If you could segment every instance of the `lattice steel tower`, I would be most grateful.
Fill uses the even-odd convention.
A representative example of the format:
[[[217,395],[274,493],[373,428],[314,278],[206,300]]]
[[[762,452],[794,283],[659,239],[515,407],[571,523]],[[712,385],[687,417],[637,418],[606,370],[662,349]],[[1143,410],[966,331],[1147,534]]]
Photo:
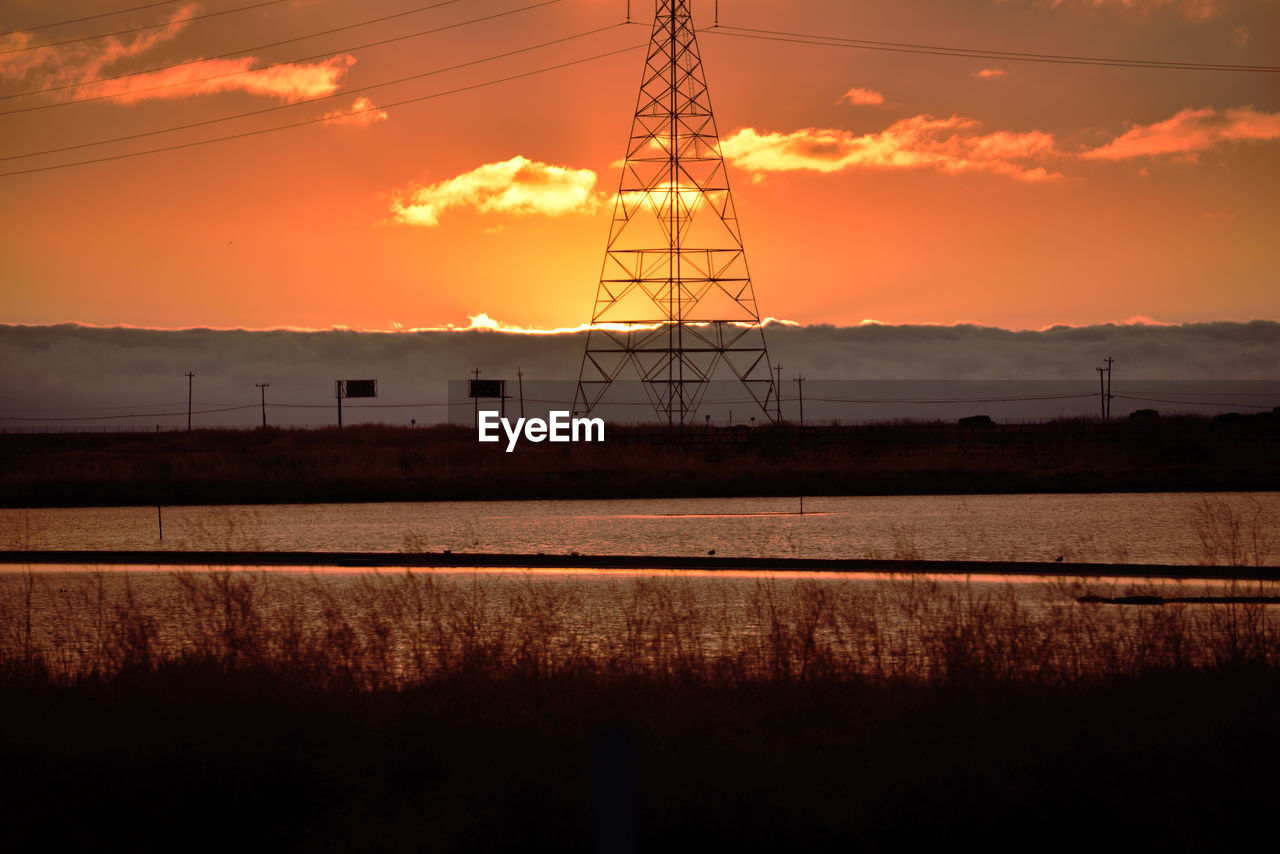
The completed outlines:
[[[670,424],[684,424],[694,415],[716,370],[725,364],[771,421],[777,395],[692,22],[691,0],[656,0],[656,14],[575,398],[574,412],[589,413],[628,366],[635,366],[655,411]]]

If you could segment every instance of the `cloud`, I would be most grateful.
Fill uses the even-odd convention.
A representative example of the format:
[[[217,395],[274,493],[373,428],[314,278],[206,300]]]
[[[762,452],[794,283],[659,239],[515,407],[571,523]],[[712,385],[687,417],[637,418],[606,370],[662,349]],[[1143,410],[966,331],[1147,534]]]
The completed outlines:
[[[1280,139],[1280,113],[1259,112],[1250,107],[1217,110],[1210,108],[1188,108],[1161,122],[1136,126],[1121,136],[1098,148],[1082,152],[1080,156],[1086,159],[1117,160],[1148,156],[1174,155],[1194,159],[1197,153],[1225,142],[1248,141],[1263,141]]]
[[[987,79],[1002,77],[1008,73],[1004,70],[999,68],[989,68],[987,69],[983,69],[973,72],[973,76],[978,78]]]
[[[877,91],[863,88],[852,88],[841,97],[841,101],[856,105],[880,105],[884,103],[885,99],[883,94]]]
[[[1167,7],[1175,9],[1188,21],[1199,23],[1215,18],[1223,12],[1224,2],[1220,0],[1051,0],[1048,4],[1052,7],[1085,8],[1102,8],[1107,7],[1124,8],[1142,11]]]
[[[23,418],[74,418],[105,413],[114,417],[80,424],[185,427],[188,369],[195,371],[194,400],[199,425],[253,426],[260,416],[257,382],[269,381],[268,416],[272,424],[334,423],[333,379],[362,376],[379,379],[378,408],[344,410],[344,421],[425,422],[447,418],[451,407],[432,405],[452,396],[463,401],[455,415],[469,425],[474,412],[461,383],[478,367],[486,378],[514,380],[522,368],[527,396],[572,402],[585,341],[583,331],[538,335],[477,314],[467,326],[449,330],[394,332],[100,328],[64,324],[53,326],[0,326],[0,387],[7,395],[0,427],[75,426],[75,421],[27,421]],[[768,347],[791,370],[813,379],[814,397],[863,398],[991,397],[993,392],[1045,394],[1042,382],[974,389],[953,383],[996,380],[1073,381],[1082,392],[1097,392],[1096,361],[1114,355],[1117,384],[1150,381],[1149,391],[1180,392],[1193,380],[1204,395],[1148,394],[1153,397],[1260,402],[1273,407],[1280,374],[1280,323],[1261,321],[1250,323],[1100,325],[1020,331],[970,325],[769,326]],[[1096,397],[1043,403],[985,404],[994,408],[938,411],[909,407],[842,406],[822,416],[847,418],[954,417],[986,411],[996,417],[1033,417],[1096,412]],[[619,420],[651,417],[652,410],[622,406]],[[1253,392],[1224,386],[1222,377],[1252,381]],[[243,408],[205,414],[237,403]],[[1212,414],[1212,407],[1182,407]],[[558,385],[539,389],[539,380]]]
[[[293,63],[252,71],[253,64],[258,61],[251,57],[228,60],[208,60],[193,62],[169,69],[86,85],[75,91],[75,97],[107,97],[125,103],[157,98],[175,98],[231,91],[238,91],[275,98],[288,102],[330,95],[336,91],[341,80],[356,60],[349,54],[313,63]]]
[[[64,98],[108,98],[124,103],[234,91],[276,98],[288,102],[332,94],[356,59],[348,55],[331,57],[320,62],[290,63],[268,68],[254,69],[259,60],[251,56],[232,59],[196,59],[168,68],[97,81],[114,64],[137,57],[178,36],[188,24],[183,20],[199,12],[198,4],[186,4],[174,11],[165,26],[125,39],[114,37],[67,45],[39,47],[31,33],[18,32],[0,38],[0,49],[36,48],[0,56],[0,79],[26,80],[28,85],[46,87],[77,87],[60,91]]]
[[[761,132],[751,128],[742,128],[721,142],[724,155],[738,166],[752,172],[805,170],[832,173],[858,168],[889,169],[934,169],[951,174],[978,172],[1002,175],[1029,182],[1061,177],[1043,167],[1014,162],[1055,155],[1053,135],[1037,131],[1014,133],[1002,131],[983,135],[977,129],[982,125],[977,120],[955,116],[943,119],[922,115],[898,121],[880,133],[857,135],[846,130],[809,128],[788,133]]]
[[[600,205],[600,199],[594,192],[597,176],[593,171],[546,164],[518,155],[506,161],[482,165],[470,171],[438,183],[411,187],[397,194],[391,206],[394,220],[404,224],[431,227],[438,225],[441,214],[452,208],[470,208],[482,213],[556,216],[576,212],[592,212]]]
[[[357,97],[348,111],[335,111],[326,113],[324,118],[332,123],[362,126],[368,126],[375,123],[386,120],[388,116],[386,112],[377,108],[368,97]]]
[[[172,13],[163,27],[145,31],[128,39],[112,37],[65,45],[40,47],[32,34],[19,31],[0,38],[0,49],[20,52],[0,55],[0,78],[14,80],[32,78],[34,85],[54,86],[78,83],[99,76],[106,67],[124,59],[132,58],[176,37],[187,25],[184,21],[201,10],[198,4],[184,4]]]

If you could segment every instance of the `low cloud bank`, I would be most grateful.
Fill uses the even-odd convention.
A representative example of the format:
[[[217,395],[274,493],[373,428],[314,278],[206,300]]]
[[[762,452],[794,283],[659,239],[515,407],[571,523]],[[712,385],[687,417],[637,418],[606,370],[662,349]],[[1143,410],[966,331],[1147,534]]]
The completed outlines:
[[[0,426],[7,428],[185,426],[188,371],[192,371],[195,424],[254,426],[260,419],[258,383],[267,382],[268,421],[276,425],[332,424],[335,420],[334,379],[377,378],[380,397],[371,401],[349,401],[344,408],[345,422],[430,423],[447,420],[451,380],[455,390],[478,368],[482,378],[506,379],[514,395],[519,368],[527,382],[576,379],[581,362],[584,333],[534,336],[482,331],[402,333],[174,330],[64,326],[0,326]],[[1016,331],[974,326],[769,326],[766,333],[771,359],[784,365],[784,398],[798,373],[813,381],[1076,381],[1096,389],[1096,366],[1113,356],[1116,381],[1269,381],[1280,384],[1280,322],[1258,321],[1250,323],[1216,322],[1176,326],[1108,325]]]

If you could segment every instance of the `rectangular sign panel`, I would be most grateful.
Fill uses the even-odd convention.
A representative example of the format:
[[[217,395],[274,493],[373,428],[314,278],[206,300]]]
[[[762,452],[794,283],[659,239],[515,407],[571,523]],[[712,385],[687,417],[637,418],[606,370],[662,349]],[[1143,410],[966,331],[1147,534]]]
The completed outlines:
[[[373,379],[368,379],[364,380],[347,380],[344,382],[345,388],[345,396],[348,398],[373,398],[377,397],[377,381]]]
[[[474,398],[500,398],[505,397],[505,381],[501,380],[484,380],[474,379],[469,381],[469,397]]]

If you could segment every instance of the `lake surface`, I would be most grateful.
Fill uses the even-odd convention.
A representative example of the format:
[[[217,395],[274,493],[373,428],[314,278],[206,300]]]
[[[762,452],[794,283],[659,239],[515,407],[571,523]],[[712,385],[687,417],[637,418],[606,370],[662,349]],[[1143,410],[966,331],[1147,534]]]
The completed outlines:
[[[951,560],[1048,561],[1061,555],[1065,563],[1123,563],[1185,565],[1275,564],[1280,555],[1280,492],[1218,495],[1176,493],[1031,495],[840,497],[806,498],[790,498],[398,503],[139,508],[0,509],[0,548],[15,549],[308,551],[558,553],[695,556],[786,557]]]

